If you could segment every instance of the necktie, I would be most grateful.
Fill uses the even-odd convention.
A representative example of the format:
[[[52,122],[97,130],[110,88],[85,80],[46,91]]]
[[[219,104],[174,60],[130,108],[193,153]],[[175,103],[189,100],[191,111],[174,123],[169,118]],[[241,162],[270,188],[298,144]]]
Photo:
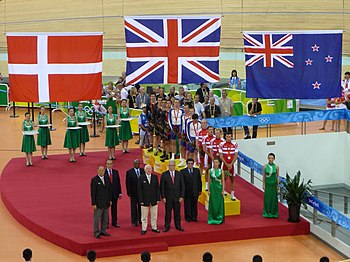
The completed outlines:
[[[113,182],[113,179],[111,169],[109,169],[109,175],[111,183]]]
[[[140,175],[139,170],[140,169],[136,169],[136,172],[138,179]]]
[[[174,172],[171,172],[172,183],[174,184]]]
[[[190,169],[190,174],[193,175],[193,171],[194,170]]]

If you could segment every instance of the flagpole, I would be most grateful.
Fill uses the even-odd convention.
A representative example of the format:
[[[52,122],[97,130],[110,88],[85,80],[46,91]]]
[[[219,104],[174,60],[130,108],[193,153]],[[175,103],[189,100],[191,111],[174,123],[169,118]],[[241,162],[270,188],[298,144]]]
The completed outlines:
[[[32,101],[31,105],[32,115],[32,120],[34,123],[34,104]]]
[[[52,126],[53,121],[52,123],[52,110],[51,103],[49,103],[49,111],[50,123],[51,127],[50,125],[50,131],[54,131],[57,129]]]
[[[16,108],[15,101],[13,101],[13,106],[12,104],[13,110],[13,114],[9,116],[11,117],[9,118],[16,118],[20,116],[16,115],[16,111],[15,106]]]
[[[100,137],[100,135],[96,134],[96,117],[95,110],[93,107],[93,116],[92,114],[93,122],[93,130],[94,130],[92,135],[89,136],[93,138]]]

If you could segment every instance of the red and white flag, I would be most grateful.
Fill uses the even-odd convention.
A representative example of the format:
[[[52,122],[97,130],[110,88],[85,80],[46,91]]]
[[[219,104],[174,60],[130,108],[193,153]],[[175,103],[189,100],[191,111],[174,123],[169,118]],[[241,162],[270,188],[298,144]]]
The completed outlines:
[[[102,92],[102,33],[7,33],[8,60],[10,91],[10,100],[22,102],[59,102],[100,99]]]

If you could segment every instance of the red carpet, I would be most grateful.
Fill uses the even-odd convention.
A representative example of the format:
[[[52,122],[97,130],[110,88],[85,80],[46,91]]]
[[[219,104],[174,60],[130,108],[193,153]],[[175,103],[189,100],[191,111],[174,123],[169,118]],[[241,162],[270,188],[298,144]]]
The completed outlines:
[[[99,257],[123,255],[137,253],[147,249],[153,252],[167,250],[168,246],[172,246],[257,238],[304,234],[309,234],[309,223],[303,220],[300,224],[287,223],[287,209],[280,204],[280,219],[269,219],[262,218],[263,193],[242,179],[237,176],[236,185],[236,195],[241,201],[241,216],[226,217],[225,224],[216,226],[207,224],[207,212],[202,205],[199,205],[199,223],[186,223],[183,218],[182,225],[186,230],[182,233],[172,228],[169,232],[157,234],[149,231],[145,236],[140,235],[140,228],[131,227],[129,203],[125,188],[125,171],[132,167],[132,163],[135,158],[141,159],[141,150],[135,149],[129,154],[123,155],[118,151],[114,167],[119,170],[123,188],[123,196],[118,205],[119,211],[118,222],[122,227],[118,229],[111,228],[107,231],[113,236],[99,239],[93,238],[92,212],[89,188],[91,178],[96,174],[97,166],[104,163],[107,157],[107,152],[89,153],[87,157],[77,157],[77,163],[69,163],[67,155],[59,155],[49,156],[49,160],[41,160],[41,157],[36,157],[33,162],[34,166],[26,168],[24,158],[16,158],[11,160],[3,171],[0,182],[0,186],[2,199],[9,211],[16,219],[20,223],[41,237],[55,244],[83,256],[89,248],[96,250]],[[164,205],[160,203],[159,208],[158,224],[159,229],[163,229],[164,219]]]

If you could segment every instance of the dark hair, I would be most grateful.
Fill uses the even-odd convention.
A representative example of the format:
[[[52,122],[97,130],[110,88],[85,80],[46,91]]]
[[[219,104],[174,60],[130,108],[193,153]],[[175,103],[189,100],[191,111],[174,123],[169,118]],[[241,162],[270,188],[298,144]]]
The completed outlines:
[[[90,250],[86,253],[88,254],[86,255],[88,260],[91,261],[95,261],[96,259],[96,252],[94,250]]]
[[[269,152],[268,157],[271,156],[273,156],[275,160],[275,154],[274,153],[270,153]]]
[[[68,113],[71,109],[75,112],[75,107],[69,107],[68,109]]]
[[[215,129],[214,128],[213,126],[207,126],[207,129],[211,128]]]
[[[329,262],[330,261],[328,257],[325,256],[320,258],[320,262]]]
[[[263,260],[261,256],[259,255],[255,255],[252,260],[252,262],[262,262]]]
[[[198,114],[194,113],[192,116],[192,119],[198,119]]]
[[[193,158],[189,158],[186,160],[186,164],[188,164],[188,162],[194,162],[194,159]]]
[[[150,96],[154,95],[155,96],[157,95],[153,92],[152,93],[151,91]]]
[[[204,83],[200,83],[200,87],[204,86],[206,84]]]
[[[143,262],[147,262],[151,260],[151,255],[149,251],[145,251],[141,253],[141,261]]]
[[[238,76],[237,69],[236,71],[235,69],[231,71],[231,78],[233,74],[235,71],[236,75],[237,76]]]
[[[165,102],[163,101],[167,102],[168,100],[164,98],[162,98],[161,102]]]
[[[30,261],[32,257],[32,250],[28,248],[27,248],[25,249],[24,249],[22,253],[23,257],[26,261]]]
[[[203,262],[212,262],[213,260],[213,255],[209,252],[205,252],[203,255]]]
[[[348,71],[344,73],[346,74],[344,75],[350,75],[350,72]]]
[[[25,116],[30,115],[30,114],[31,113],[27,112],[26,111]]]
[[[127,99],[122,99],[121,102],[125,101],[126,103],[127,101]]]

